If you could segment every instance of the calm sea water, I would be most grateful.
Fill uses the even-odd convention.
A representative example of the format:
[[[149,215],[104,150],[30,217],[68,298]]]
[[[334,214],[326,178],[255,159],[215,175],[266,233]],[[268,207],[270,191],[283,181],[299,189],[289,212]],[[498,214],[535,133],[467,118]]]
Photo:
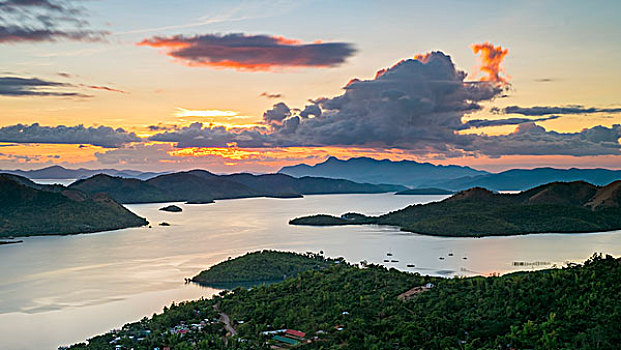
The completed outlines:
[[[127,205],[129,209],[146,218],[152,223],[153,228],[134,228],[95,234],[25,238],[22,244],[0,246],[0,349],[55,349],[59,346],[82,341],[89,337],[160,311],[172,302],[211,296],[216,290],[183,283],[185,279],[222,260],[260,249],[324,252],[331,257],[341,256],[352,262],[366,261],[383,264],[389,251],[398,262],[386,264],[400,269],[445,276],[499,273],[532,268],[512,266],[514,261],[543,262],[562,265],[567,262],[582,262],[597,251],[621,256],[621,231],[591,234],[551,234],[487,238],[440,238],[400,232],[394,228],[369,226],[331,227],[310,227],[288,226],[288,220],[298,216],[317,213],[340,214],[350,210],[372,215],[401,208],[411,204],[440,200],[445,196],[397,196],[389,194],[367,195],[332,195],[310,196],[300,199],[271,199],[263,198],[219,201],[215,204],[197,205],[176,204],[185,209],[180,213],[170,213],[157,210],[165,204]],[[170,227],[157,226],[164,221],[171,223]],[[416,268],[408,268],[406,264],[415,264]]]

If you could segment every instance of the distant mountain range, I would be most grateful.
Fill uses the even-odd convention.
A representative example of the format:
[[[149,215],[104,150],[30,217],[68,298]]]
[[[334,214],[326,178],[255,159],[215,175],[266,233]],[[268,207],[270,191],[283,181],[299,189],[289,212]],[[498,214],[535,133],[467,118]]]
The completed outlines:
[[[497,173],[492,173],[476,170],[468,167],[435,165],[428,163],[420,163],[412,161],[403,161],[377,160],[369,158],[352,158],[348,160],[340,160],[331,156],[325,162],[312,166],[303,164],[281,168],[280,173],[297,177],[304,176],[319,176],[333,178],[338,178],[371,183],[390,183],[399,184],[415,188],[431,187],[453,191],[458,191],[476,187],[483,187],[493,191],[512,190],[523,190],[547,183],[558,181],[564,182],[577,181],[585,181],[600,186],[605,185],[621,178],[621,170],[593,169],[561,169],[547,168],[525,169],[515,169]]]
[[[433,181],[429,182],[434,186],[451,190],[463,190],[475,187],[482,187],[493,191],[508,190],[523,190],[544,184],[557,181],[567,182],[576,181],[585,181],[598,186],[602,186],[621,179],[621,170],[595,169],[578,169],[574,168],[570,169],[537,168],[535,169],[515,169],[506,171],[499,173],[464,177],[446,181]]]
[[[440,202],[434,202],[422,205],[414,205],[382,215],[373,217],[355,213],[348,213],[338,217],[322,214],[292,219],[289,224],[319,226],[373,224],[397,226],[406,231],[424,234],[443,236],[473,237],[555,232],[560,233],[609,231],[621,229],[621,181],[616,181],[603,187],[596,186],[582,181],[574,182],[558,182],[542,185],[517,194],[498,194],[479,187],[460,192]]]
[[[405,160],[401,161],[380,160],[364,157],[341,160],[331,156],[325,162],[310,166],[305,164],[283,167],[278,173],[290,175],[295,177],[312,176],[346,179],[357,182],[376,183],[390,183],[408,186],[417,187],[427,184],[432,180],[449,180],[463,177],[489,174],[488,172],[477,170],[467,167],[452,165],[446,166]]]
[[[349,180],[312,177],[295,178],[284,174],[276,174],[254,175],[245,173],[226,175],[218,175],[202,170],[195,170],[186,172],[182,172],[160,175],[147,180],[131,179],[100,174],[86,179],[79,180],[69,186],[70,189],[75,189],[91,194],[103,192],[108,194],[113,198],[121,203],[138,203],[184,201],[191,203],[208,203],[218,199],[225,199],[259,197],[293,198],[308,194],[367,193],[378,193],[402,191],[408,189],[400,185],[390,185],[357,183]]]
[[[38,185],[26,178],[11,174],[0,174],[0,237],[57,234],[71,234],[96,232],[147,225],[149,223],[143,218],[139,217],[116,202],[109,196],[103,193],[91,194],[57,185]]]
[[[0,170],[0,173],[5,173],[17,175],[29,178],[30,179],[78,179],[87,178],[99,174],[103,174],[128,178],[148,179],[165,173],[148,172],[144,172],[132,170],[100,169],[93,170],[81,168],[79,169],[67,169],[61,166],[56,165],[36,170]]]

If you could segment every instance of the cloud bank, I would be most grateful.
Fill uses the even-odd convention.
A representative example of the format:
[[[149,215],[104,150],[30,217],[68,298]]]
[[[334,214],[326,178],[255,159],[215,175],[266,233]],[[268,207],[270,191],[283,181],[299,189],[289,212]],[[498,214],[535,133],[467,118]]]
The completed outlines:
[[[317,67],[333,67],[344,63],[347,58],[354,54],[355,50],[350,44],[337,42],[331,43],[316,42],[312,43],[303,43],[297,40],[277,36],[259,35],[250,35],[238,33],[224,35],[212,34],[189,36],[180,35],[165,37],[158,36],[141,41],[136,45],[147,46],[166,49],[168,55],[189,66],[234,69],[242,71],[269,71],[274,69],[296,67],[300,68]]]
[[[143,141],[134,132],[130,133],[121,128],[114,129],[106,126],[92,127],[84,127],[83,125],[71,126],[60,125],[51,127],[47,126],[41,126],[37,123],[30,125],[17,124],[0,128],[0,142],[27,143],[71,144],[88,144],[108,148],[116,148],[128,143]]]

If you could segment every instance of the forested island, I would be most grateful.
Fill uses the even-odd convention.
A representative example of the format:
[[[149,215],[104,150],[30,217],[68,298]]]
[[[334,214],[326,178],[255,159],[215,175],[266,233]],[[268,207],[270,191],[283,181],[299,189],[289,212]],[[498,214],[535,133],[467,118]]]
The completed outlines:
[[[372,224],[397,226],[406,231],[439,236],[474,237],[556,232],[561,233],[595,232],[621,229],[621,181],[616,181],[602,187],[579,181],[574,182],[556,182],[544,185],[516,194],[498,194],[482,188],[474,188],[460,192],[442,201],[408,206],[403,209],[378,216],[367,216],[360,214],[350,213],[337,217],[322,214],[292,219],[289,224],[320,226]]]
[[[224,261],[215,265],[193,277],[192,281],[200,284],[213,286],[226,284],[233,285],[238,284],[245,285],[257,283],[280,281],[287,278],[294,277],[303,272],[311,270],[319,270],[330,266],[336,261],[324,257],[323,255],[310,253],[304,255],[270,250],[264,250],[250,253],[238,258]]]
[[[88,233],[140,226],[148,224],[146,220],[134,214],[105,194],[100,193],[91,195],[77,190],[68,189],[59,185],[39,185],[23,177],[7,174],[0,174],[0,238],[12,236],[22,236]]]
[[[621,334],[618,329],[621,318],[621,290],[618,282],[621,278],[621,261],[610,256],[595,255],[583,264],[573,264],[557,269],[513,273],[502,276],[445,279],[404,272],[362,262],[359,267],[340,260],[323,269],[307,271],[278,283],[252,288],[236,288],[209,299],[173,304],[161,313],[91,339],[86,343],[76,344],[70,349],[155,349],[261,349],[297,347],[307,349],[545,349],[612,349],[621,343]],[[297,262],[301,256],[291,253],[284,253],[273,261],[283,265]],[[249,254],[236,259],[241,267],[257,256]]]

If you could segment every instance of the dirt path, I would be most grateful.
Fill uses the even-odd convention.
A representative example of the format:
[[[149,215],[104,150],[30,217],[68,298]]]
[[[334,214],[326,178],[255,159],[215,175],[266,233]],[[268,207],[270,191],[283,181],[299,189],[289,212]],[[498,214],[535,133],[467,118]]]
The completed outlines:
[[[214,310],[218,312],[220,317],[220,322],[224,323],[226,331],[227,330],[232,336],[236,336],[237,332],[233,327],[231,324],[229,316],[223,312],[218,309],[217,303],[213,305]]]

